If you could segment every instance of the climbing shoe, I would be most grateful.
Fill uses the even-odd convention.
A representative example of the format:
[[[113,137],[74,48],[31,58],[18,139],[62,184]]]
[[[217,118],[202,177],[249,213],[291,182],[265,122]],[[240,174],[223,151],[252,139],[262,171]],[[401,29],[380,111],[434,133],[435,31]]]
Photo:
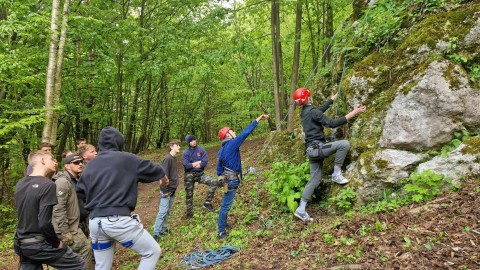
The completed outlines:
[[[211,203],[204,202],[206,203],[203,204],[203,208],[207,209],[209,211],[213,211],[213,208]]]
[[[217,235],[217,239],[223,239],[227,237],[228,237],[228,233],[226,232],[222,232]]]
[[[153,235],[154,240],[158,243],[159,242],[161,237],[157,235]]]
[[[336,175],[332,175],[332,181],[337,183],[340,184],[346,184],[350,181],[348,179],[344,178],[342,174],[340,173]]]
[[[309,216],[307,212],[300,213],[297,209],[294,214],[295,216],[305,222],[310,222],[314,220]]]

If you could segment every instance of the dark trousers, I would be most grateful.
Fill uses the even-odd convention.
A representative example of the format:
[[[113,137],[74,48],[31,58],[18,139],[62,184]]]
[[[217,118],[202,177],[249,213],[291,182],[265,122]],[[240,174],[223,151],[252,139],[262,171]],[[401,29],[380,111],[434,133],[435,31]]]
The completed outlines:
[[[202,172],[185,172],[185,180],[184,184],[186,193],[186,211],[187,215],[193,215],[193,198],[195,183],[196,182],[209,186],[209,191],[208,189],[207,195],[206,202],[210,203],[213,200],[215,192],[219,184],[218,180]]]
[[[85,263],[83,258],[79,255],[75,253],[66,245],[61,248],[55,248],[45,241],[30,243],[21,243],[16,239],[14,246],[15,251],[20,257],[20,270],[42,270],[42,263],[58,269],[70,269],[81,270],[85,269]]]

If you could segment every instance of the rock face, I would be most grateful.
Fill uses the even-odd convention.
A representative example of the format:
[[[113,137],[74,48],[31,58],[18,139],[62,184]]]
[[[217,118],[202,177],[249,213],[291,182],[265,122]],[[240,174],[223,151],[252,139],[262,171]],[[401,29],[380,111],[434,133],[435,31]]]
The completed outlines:
[[[480,143],[469,145],[463,144],[447,155],[431,157],[427,152],[436,151],[451,143],[456,132],[463,131],[474,136],[480,134],[480,84],[471,79],[471,73],[480,56],[480,3],[472,5],[465,13],[443,14],[444,18],[437,17],[426,23],[405,39],[404,43],[400,44],[395,52],[391,54],[374,53],[355,65],[346,78],[345,85],[347,102],[350,108],[357,102],[369,105],[365,114],[359,116],[350,126],[350,140],[352,147],[350,155],[352,161],[345,172],[346,177],[351,178],[350,186],[356,189],[360,201],[366,201],[382,198],[385,190],[401,188],[401,180],[407,178],[414,172],[429,170],[448,177],[458,184],[462,178],[472,175],[480,176]],[[453,36],[457,39],[455,51],[451,52]],[[469,58],[467,62],[458,60],[460,55]],[[438,26],[434,29],[426,29],[434,24]],[[465,154],[466,146],[470,152]]]
[[[428,170],[435,172],[433,173],[444,175],[451,179],[454,184],[461,184],[462,178],[473,175],[477,176],[480,175],[480,162],[479,164],[480,157],[479,153],[474,154],[470,154],[462,153],[462,151],[467,145],[463,144],[443,158],[443,156],[438,156],[426,162],[419,165],[416,171],[421,172]]]
[[[431,63],[423,74],[409,81],[409,84],[416,83],[406,95],[402,94],[402,86],[387,113],[382,136],[380,140],[380,146],[384,148],[397,148],[415,151],[422,151],[443,145],[451,140],[453,132],[462,128],[462,123],[473,124],[480,123],[476,107],[480,100],[478,95],[474,95],[472,89],[469,85],[467,74],[456,65],[447,61]],[[456,85],[447,78],[455,78]]]
[[[469,46],[478,45],[480,44],[480,17],[479,20],[478,18],[475,26],[474,26],[466,36],[464,42],[465,46]]]
[[[361,201],[369,200],[378,198],[382,196],[385,189],[398,188],[401,180],[408,177],[413,169],[427,156],[423,154],[416,154],[405,151],[389,149],[385,149],[371,154],[362,155],[360,159],[355,163],[348,167],[347,171],[347,175],[354,176],[354,179],[362,179],[363,181],[359,186],[357,193]]]

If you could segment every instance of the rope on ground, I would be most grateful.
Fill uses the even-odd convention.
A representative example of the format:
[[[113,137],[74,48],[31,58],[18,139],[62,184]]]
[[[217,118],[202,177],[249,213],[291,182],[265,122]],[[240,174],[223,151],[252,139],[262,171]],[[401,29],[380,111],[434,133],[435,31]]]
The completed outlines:
[[[184,256],[178,267],[184,267],[187,269],[198,269],[210,266],[217,263],[223,262],[232,257],[234,253],[239,252],[240,248],[228,245],[223,247],[216,251],[210,249],[202,250],[198,250]]]

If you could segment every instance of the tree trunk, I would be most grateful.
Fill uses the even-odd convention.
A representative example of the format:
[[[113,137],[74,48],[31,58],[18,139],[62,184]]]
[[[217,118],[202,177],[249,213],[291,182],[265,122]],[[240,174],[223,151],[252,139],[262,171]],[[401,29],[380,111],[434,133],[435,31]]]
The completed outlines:
[[[62,23],[59,46],[57,56],[56,66],[55,70],[54,99],[54,106],[58,106],[60,103],[60,98],[62,82],[62,74],[64,58],[67,30],[69,12],[70,4],[70,0],[64,0]],[[54,145],[56,141],[56,137],[59,118],[58,112],[53,111],[53,122],[51,134],[51,139],[50,143]]]
[[[56,138],[52,138],[52,127],[54,124],[54,113],[53,109],[54,105],[54,94],[55,77],[56,60],[58,40],[59,35],[58,30],[59,8],[59,0],[53,0],[52,3],[51,33],[49,53],[49,58],[47,74],[45,97],[45,106],[46,110],[45,115],[45,123],[42,135],[42,142],[50,142]]]
[[[147,77],[146,99],[146,106],[145,110],[146,110],[145,114],[141,128],[141,136],[140,136],[136,147],[134,152],[137,153],[143,150],[144,148],[147,144],[148,139],[150,136],[148,128],[149,128],[150,112],[151,103],[152,77],[150,73]]]
[[[282,109],[281,111],[280,80],[280,55],[279,40],[278,40],[280,28],[279,19],[279,0],[271,0],[271,30],[272,50],[273,72],[274,78],[273,87],[274,93],[275,115],[275,122],[277,127],[280,128],[281,117]]]
[[[333,36],[334,31],[333,28],[333,12],[332,5],[330,1],[326,1],[326,11],[325,32],[325,36],[330,42],[330,40]],[[331,48],[328,44],[324,55],[322,59],[322,64],[325,65],[325,64],[330,62],[331,60]]]
[[[64,151],[70,130],[72,126],[72,124],[69,118],[65,118],[66,122],[64,124],[62,136],[59,144],[57,148],[57,154],[56,152],[57,160],[59,160],[60,162],[62,153]]]
[[[124,130],[123,129],[123,72],[122,68],[123,60],[123,55],[120,51],[117,54],[116,60],[117,72],[116,77],[117,93],[115,107],[116,115],[115,119],[114,124],[118,129],[120,131]]]
[[[363,14],[363,10],[366,6],[366,4],[367,4],[365,0],[353,0],[352,5],[353,12],[352,16],[352,20],[355,21],[361,18],[362,14]]]
[[[143,80],[139,79],[137,79],[135,85],[135,91],[133,101],[133,105],[131,110],[126,132],[125,141],[126,151],[128,151],[133,152],[135,143],[133,134],[134,134],[136,126],[138,107],[138,101],[140,94],[141,89],[143,82]]]
[[[297,0],[296,13],[295,41],[294,46],[294,56],[292,68],[292,72],[290,88],[290,103],[294,102],[293,101],[293,94],[297,86],[298,82],[298,74],[300,54],[301,27],[302,17],[302,0]],[[293,122],[295,118],[293,114],[293,109],[290,107],[295,105],[291,104],[289,107],[288,116],[288,123],[287,127],[289,132],[293,132]]]

